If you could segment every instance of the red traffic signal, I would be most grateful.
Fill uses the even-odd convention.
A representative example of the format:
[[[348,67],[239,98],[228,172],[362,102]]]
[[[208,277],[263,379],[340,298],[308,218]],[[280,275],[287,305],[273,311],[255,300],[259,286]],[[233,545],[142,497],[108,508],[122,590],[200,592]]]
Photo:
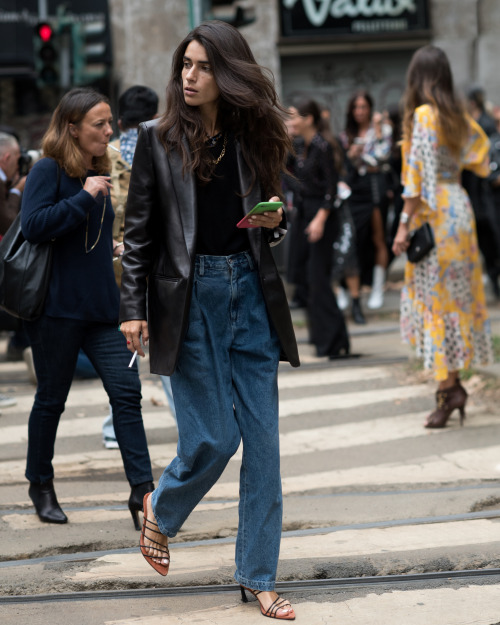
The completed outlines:
[[[49,22],[39,22],[34,29],[33,41],[34,59],[34,63],[38,86],[40,87],[57,85],[59,80],[59,48],[60,44],[57,31],[54,25]]]
[[[37,25],[36,32],[40,39],[45,43],[50,41],[54,33],[53,27],[49,24],[44,22]]]

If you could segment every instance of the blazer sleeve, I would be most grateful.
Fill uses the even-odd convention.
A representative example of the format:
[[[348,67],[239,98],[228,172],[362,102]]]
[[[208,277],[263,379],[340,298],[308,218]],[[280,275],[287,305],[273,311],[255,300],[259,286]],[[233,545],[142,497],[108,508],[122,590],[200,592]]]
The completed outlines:
[[[275,228],[267,231],[268,233],[268,242],[271,247],[273,247],[279,244],[287,234],[287,218],[285,206],[284,205],[282,219],[279,225]]]
[[[156,190],[155,169],[153,163],[151,142],[149,133],[154,131],[141,124],[132,167],[129,190],[125,213],[124,252],[122,259],[123,270],[121,284],[120,322],[135,319],[147,320],[147,307],[146,303],[147,281],[152,269],[153,257],[154,208],[156,204]]]

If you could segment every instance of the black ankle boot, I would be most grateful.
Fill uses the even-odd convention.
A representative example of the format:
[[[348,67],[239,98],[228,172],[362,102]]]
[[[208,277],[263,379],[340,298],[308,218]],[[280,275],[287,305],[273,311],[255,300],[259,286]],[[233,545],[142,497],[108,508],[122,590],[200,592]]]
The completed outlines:
[[[364,316],[362,311],[359,297],[352,299],[352,313],[353,319],[355,323],[361,325],[366,324],[366,320]]]
[[[129,498],[128,505],[130,511],[133,519],[135,530],[140,531],[142,526],[139,524],[138,513],[139,511],[143,511],[143,499],[146,494],[154,491],[155,487],[153,482],[145,482],[131,487],[131,493]]]
[[[33,503],[39,518],[42,522],[62,524],[67,523],[68,519],[59,505],[57,499],[53,484],[53,479],[43,483],[38,483],[30,482],[29,495]]]

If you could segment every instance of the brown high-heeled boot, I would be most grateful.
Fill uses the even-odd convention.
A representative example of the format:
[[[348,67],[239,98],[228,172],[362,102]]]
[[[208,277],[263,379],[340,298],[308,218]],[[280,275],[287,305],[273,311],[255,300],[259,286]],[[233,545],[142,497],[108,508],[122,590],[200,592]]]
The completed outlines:
[[[460,413],[460,424],[462,427],[465,417],[465,407],[468,395],[458,380],[454,386],[444,390],[438,390],[436,393],[436,409],[429,416],[425,425],[426,428],[444,428],[450,416],[455,409],[459,409]]]

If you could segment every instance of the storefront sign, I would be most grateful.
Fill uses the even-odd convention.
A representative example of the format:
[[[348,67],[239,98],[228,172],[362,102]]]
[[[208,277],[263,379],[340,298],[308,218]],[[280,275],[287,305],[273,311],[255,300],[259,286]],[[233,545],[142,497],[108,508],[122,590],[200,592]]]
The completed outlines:
[[[361,35],[386,34],[429,29],[428,10],[428,0],[281,0],[281,13],[282,33],[283,37],[343,35],[352,34]]]

